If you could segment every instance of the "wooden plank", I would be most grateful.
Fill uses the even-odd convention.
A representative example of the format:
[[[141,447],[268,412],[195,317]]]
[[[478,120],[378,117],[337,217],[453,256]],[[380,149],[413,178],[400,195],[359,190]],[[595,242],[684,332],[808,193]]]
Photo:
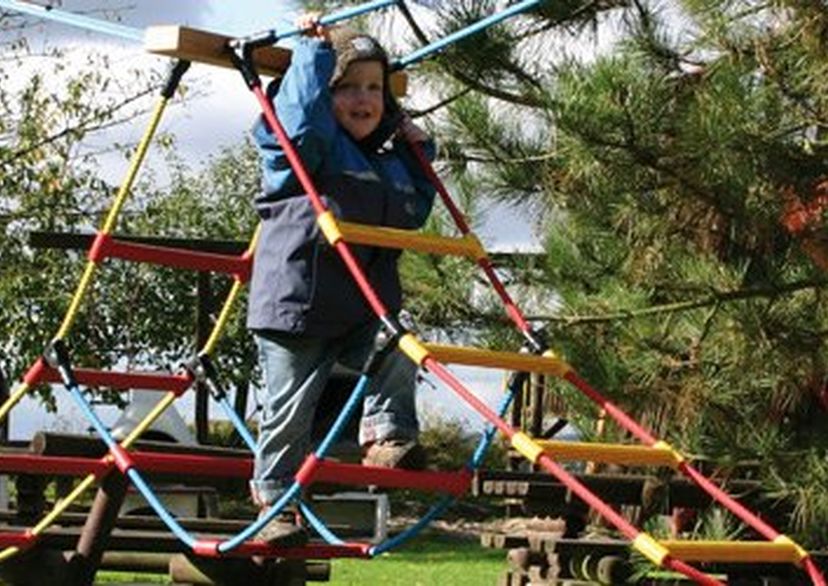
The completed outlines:
[[[234,69],[229,44],[231,37],[178,25],[159,25],[147,27],[144,36],[144,49],[151,53],[201,63]],[[291,51],[277,47],[264,47],[254,52],[254,63],[260,73],[272,77],[280,77],[290,63]]]
[[[229,43],[232,37],[179,25],[157,25],[146,28],[144,36],[144,50],[154,54],[227,68],[234,68]],[[282,47],[268,46],[257,49],[253,54],[253,61],[259,74],[270,77],[281,77],[289,65],[291,58],[291,51]],[[402,72],[394,72],[390,79],[392,93],[399,98],[407,94],[407,75]]]

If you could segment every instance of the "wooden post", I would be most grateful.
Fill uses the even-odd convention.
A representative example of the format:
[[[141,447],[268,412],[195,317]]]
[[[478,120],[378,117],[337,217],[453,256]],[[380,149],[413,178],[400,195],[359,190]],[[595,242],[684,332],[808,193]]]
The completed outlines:
[[[201,349],[209,338],[211,327],[210,313],[211,309],[211,285],[210,272],[199,272],[197,278],[196,344],[197,349]],[[206,384],[197,381],[196,388],[195,421],[197,441],[201,444],[209,444],[209,391]]]
[[[4,404],[9,397],[9,389],[3,369],[2,364],[0,364],[0,404]],[[4,443],[4,444],[8,442],[10,429],[9,428],[9,418],[7,415],[0,424],[0,442]]]
[[[111,533],[116,524],[119,512],[126,496],[129,483],[125,476],[117,470],[113,470],[106,476],[98,490],[94,501],[78,541],[76,550],[69,560],[70,566],[74,579],[72,583],[77,586],[91,586],[108,544]]]

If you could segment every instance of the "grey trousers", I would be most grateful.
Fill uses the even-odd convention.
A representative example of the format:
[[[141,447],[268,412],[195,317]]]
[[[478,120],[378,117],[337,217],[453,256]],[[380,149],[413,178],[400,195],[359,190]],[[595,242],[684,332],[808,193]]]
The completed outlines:
[[[311,428],[317,403],[324,400],[324,389],[335,363],[360,371],[374,346],[378,327],[377,322],[372,322],[334,339],[289,335],[276,332],[255,332],[255,336],[265,383],[265,398],[263,402],[251,490],[254,500],[261,505],[269,505],[277,500],[303,461],[310,448]],[[416,439],[419,429],[415,407],[416,365],[406,356],[396,349],[388,355],[377,374],[371,378],[366,389],[359,435],[361,445],[385,439]]]

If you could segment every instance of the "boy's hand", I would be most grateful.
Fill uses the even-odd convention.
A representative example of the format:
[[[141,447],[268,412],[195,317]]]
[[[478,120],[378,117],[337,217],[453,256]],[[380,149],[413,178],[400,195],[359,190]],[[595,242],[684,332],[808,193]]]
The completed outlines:
[[[322,13],[313,11],[298,16],[295,22],[297,28],[303,31],[304,36],[319,38],[326,41],[330,41],[329,28],[319,23]]]
[[[404,114],[397,128],[397,134],[409,142],[425,142],[429,140],[429,137],[424,130],[414,123],[410,115]]]

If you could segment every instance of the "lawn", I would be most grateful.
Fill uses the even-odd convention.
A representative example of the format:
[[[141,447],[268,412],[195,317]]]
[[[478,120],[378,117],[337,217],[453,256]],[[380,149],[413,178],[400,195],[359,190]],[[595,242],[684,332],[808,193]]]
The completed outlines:
[[[449,534],[427,531],[425,534],[407,543],[399,549],[382,555],[372,560],[339,559],[332,562],[330,586],[369,586],[373,585],[394,586],[493,586],[497,583],[498,575],[506,569],[505,551],[482,548],[477,541],[456,537]],[[170,584],[165,576],[156,576],[100,572],[95,584],[153,583]]]
[[[372,560],[337,560],[332,563],[331,586],[362,586],[371,584],[397,586],[483,586],[496,584],[498,575],[506,569],[505,551],[482,548],[478,542],[459,538],[446,534],[429,533],[408,543],[403,547]]]

